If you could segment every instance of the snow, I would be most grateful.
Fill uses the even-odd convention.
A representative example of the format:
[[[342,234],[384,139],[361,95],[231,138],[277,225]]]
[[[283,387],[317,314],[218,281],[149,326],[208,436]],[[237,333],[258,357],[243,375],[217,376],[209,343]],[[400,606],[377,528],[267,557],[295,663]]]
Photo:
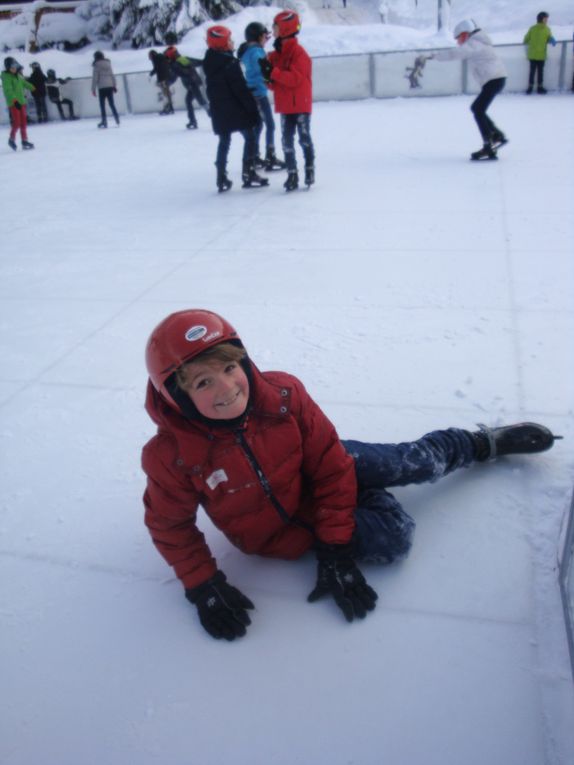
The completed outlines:
[[[2,695],[0,710],[1,765],[301,764],[350,765],[569,765],[574,759],[574,696],[557,577],[557,549],[574,482],[573,335],[574,249],[572,95],[529,97],[502,94],[491,113],[511,138],[498,163],[469,164],[467,154],[480,145],[466,97],[316,104],[312,128],[317,150],[317,185],[311,190],[285,195],[280,174],[272,174],[270,189],[240,190],[240,139],[234,138],[229,166],[235,187],[225,196],[215,192],[215,139],[203,111],[198,132],[185,131],[185,117],[123,116],[121,128],[98,132],[95,119],[30,127],[35,152],[0,150],[5,185],[1,247],[0,516]],[[476,466],[433,484],[395,491],[418,525],[409,560],[389,567],[364,566],[364,573],[381,598],[365,622],[347,625],[332,603],[306,604],[316,573],[312,556],[288,563],[243,556],[202,517],[201,524],[222,569],[257,605],[247,637],[233,644],[219,644],[204,633],[172,573],[153,548],[143,524],[140,449],[154,430],[142,407],[146,380],[142,349],[151,330],[166,314],[192,305],[216,310],[236,325],[258,366],[298,374],[345,438],[391,441],[413,439],[434,428],[538,420],[565,437],[548,453]],[[64,74],[84,75],[92,54],[46,51],[34,57]],[[143,55],[140,50],[112,53],[117,72]]]

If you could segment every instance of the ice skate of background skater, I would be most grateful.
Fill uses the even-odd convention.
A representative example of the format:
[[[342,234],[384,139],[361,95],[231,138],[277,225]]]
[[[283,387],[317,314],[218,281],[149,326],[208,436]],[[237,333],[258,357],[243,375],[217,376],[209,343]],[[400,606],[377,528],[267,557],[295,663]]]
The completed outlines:
[[[471,154],[471,160],[497,160],[497,149],[509,141],[486,113],[495,97],[503,90],[506,80],[506,70],[503,63],[495,51],[491,41],[487,34],[478,28],[473,20],[463,20],[456,25],[453,34],[459,47],[436,52],[427,57],[441,61],[447,61],[455,59],[466,59],[475,78],[481,87],[481,91],[470,107],[483,140],[483,148]]]
[[[294,560],[313,549],[317,558],[317,580],[308,598],[310,602],[331,596],[347,620],[364,617],[375,608],[377,597],[357,566],[357,561],[390,563],[409,554],[415,524],[388,488],[434,481],[455,470],[504,455],[540,452],[551,448],[556,437],[545,426],[529,423],[493,428],[482,426],[475,432],[454,428],[434,431],[413,442],[393,444],[340,440],[334,427],[297,378],[285,372],[260,372],[248,355],[238,334],[224,318],[207,310],[191,309],[171,314],[154,329],[145,348],[148,380],[146,409],[159,430],[143,449],[142,464],[147,477],[144,519],[156,547],[181,580],[187,600],[196,606],[201,624],[212,637],[232,640],[243,635],[251,621],[248,611],[254,608],[252,601],[226,580],[195,521],[199,504],[226,538],[244,553]]]

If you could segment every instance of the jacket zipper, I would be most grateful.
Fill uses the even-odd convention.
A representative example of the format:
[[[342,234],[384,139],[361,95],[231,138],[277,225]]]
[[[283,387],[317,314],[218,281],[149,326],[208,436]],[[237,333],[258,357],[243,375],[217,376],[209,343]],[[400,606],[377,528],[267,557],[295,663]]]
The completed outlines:
[[[273,506],[284,523],[299,526],[314,534],[314,530],[312,526],[302,521],[290,517],[282,505],[274,494],[269,482],[251,449],[248,444],[242,431],[236,431],[236,435],[237,439],[245,453],[250,464],[257,476],[266,496],[269,498]]]

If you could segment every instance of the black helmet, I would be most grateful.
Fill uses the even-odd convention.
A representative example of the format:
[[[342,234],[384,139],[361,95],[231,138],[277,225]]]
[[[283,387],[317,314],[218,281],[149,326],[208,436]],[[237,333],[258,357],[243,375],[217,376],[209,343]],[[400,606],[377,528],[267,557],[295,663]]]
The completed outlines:
[[[4,60],[4,64],[6,71],[8,71],[12,68],[18,68],[19,65],[17,61],[12,57],[6,57]]]
[[[94,61],[99,61],[105,59],[104,54],[103,52],[98,50],[99,51],[95,51],[94,56]]]
[[[178,41],[177,36],[174,32],[167,32],[165,36],[165,43],[168,45],[176,45]]]
[[[48,78],[55,79],[56,77],[56,75],[55,70],[51,69],[48,69],[46,73]]]
[[[39,70],[40,66],[39,62],[33,61],[35,62],[31,62],[30,66],[34,69],[38,68]]]
[[[262,23],[256,22],[250,22],[246,27],[244,31],[245,40],[249,42],[257,42],[261,36],[265,34],[269,36],[269,32],[267,29]]]

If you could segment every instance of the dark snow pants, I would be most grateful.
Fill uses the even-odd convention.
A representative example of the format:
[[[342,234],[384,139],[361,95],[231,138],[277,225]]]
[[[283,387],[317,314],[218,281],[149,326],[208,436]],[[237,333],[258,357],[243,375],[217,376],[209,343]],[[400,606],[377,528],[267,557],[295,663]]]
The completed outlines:
[[[536,74],[536,78],[538,87],[543,86],[545,60],[529,60],[529,86],[533,87],[535,79]]]
[[[458,468],[467,467],[475,460],[475,441],[469,431],[451,428],[447,430],[434,431],[413,442],[394,444],[373,444],[350,440],[342,441],[344,447],[354,459],[358,486],[358,504],[355,514],[356,526],[354,540],[356,547],[356,560],[387,563],[407,555],[411,547],[415,526],[414,520],[406,513],[393,495],[387,491],[388,487],[436,481]]]
[[[227,159],[231,143],[232,132],[220,133],[215,165],[221,170],[225,171],[227,164]],[[256,139],[255,128],[248,129],[239,131],[244,138],[243,161],[244,164],[250,163],[254,161],[256,154]]]
[[[101,114],[101,121],[103,125],[107,124],[106,105],[105,106],[107,100],[117,125],[120,122],[119,117],[114,100],[114,87],[106,87],[104,88],[99,88],[99,102]]]
[[[487,115],[486,112],[494,99],[503,89],[507,78],[498,78],[489,81],[483,86],[481,92],[473,102],[470,107],[475,119],[484,142],[487,143],[491,140],[491,135],[499,129],[496,126]]]
[[[314,167],[314,148],[311,137],[310,130],[310,121],[311,115],[307,113],[300,113],[298,114],[281,114],[282,142],[282,146],[285,157],[286,166],[288,171],[297,171],[297,165],[294,144],[295,131],[297,131],[300,145],[303,151],[306,167]]]

